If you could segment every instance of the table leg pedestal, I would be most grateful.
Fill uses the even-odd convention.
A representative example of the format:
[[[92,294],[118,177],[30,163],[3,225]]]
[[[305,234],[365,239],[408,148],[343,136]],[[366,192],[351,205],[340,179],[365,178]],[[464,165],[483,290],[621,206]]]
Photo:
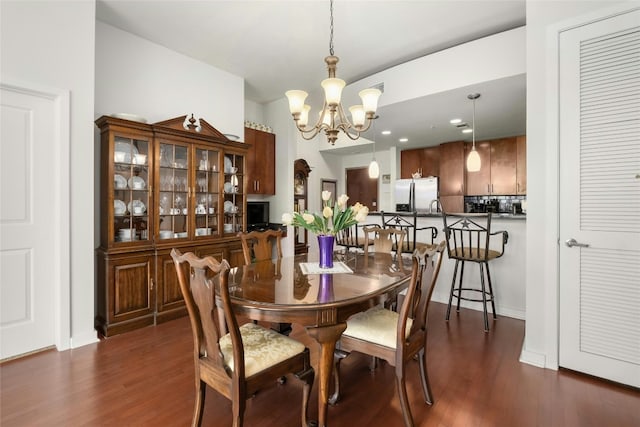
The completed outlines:
[[[346,328],[346,323],[339,323],[334,325],[318,327],[313,327],[307,328],[307,333],[319,343],[321,348],[318,370],[319,387],[318,396],[318,427],[326,427],[327,412],[329,397],[330,383],[332,376],[333,363],[336,344],[342,334]]]

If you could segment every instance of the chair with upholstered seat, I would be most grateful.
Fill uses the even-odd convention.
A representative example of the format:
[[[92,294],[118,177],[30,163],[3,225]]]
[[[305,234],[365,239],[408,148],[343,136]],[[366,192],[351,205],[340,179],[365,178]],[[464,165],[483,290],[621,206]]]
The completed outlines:
[[[402,253],[401,249],[407,233],[403,230],[390,227],[384,228],[376,225],[363,227],[364,237],[364,253],[367,259],[370,253],[378,253],[385,254],[394,253],[396,259],[399,261]]]
[[[182,254],[174,248],[170,254],[174,261],[180,286],[188,312],[194,340],[195,383],[196,393],[192,426],[201,426],[207,384],[232,402],[233,427],[242,427],[247,397],[251,397],[260,389],[270,385],[283,376],[293,374],[304,383],[302,395],[301,426],[307,426],[307,410],[310,392],[314,382],[314,371],[310,364],[309,350],[302,343],[253,323],[247,323],[240,326],[233,312],[228,287],[229,265],[225,259],[219,262],[210,256],[201,259],[192,253]]]
[[[457,299],[456,311],[459,312],[461,300],[480,302],[483,304],[484,328],[485,332],[489,332],[489,327],[487,307],[487,302],[491,303],[493,318],[497,318],[495,306],[495,295],[493,289],[489,267],[489,262],[502,256],[508,240],[508,233],[504,231],[491,232],[491,213],[469,214],[447,214],[443,210],[442,214],[444,225],[444,230],[448,256],[456,261],[454,270],[446,316],[446,320],[449,320],[453,297]],[[463,287],[464,266],[466,262],[472,262],[479,265],[480,275],[480,287]],[[468,294],[480,293],[481,298],[474,298]],[[456,279],[459,270],[458,286],[456,290]]]
[[[274,259],[274,245],[275,247],[275,259],[282,259],[282,252],[281,241],[283,237],[283,230],[270,230],[260,231],[255,230],[247,233],[238,233],[242,246],[245,265],[249,265],[253,262],[269,260]],[[292,328],[290,323],[272,323],[272,329],[280,333],[287,335],[291,333]]]
[[[246,233],[237,233],[241,240],[245,265],[250,264],[255,261],[269,260],[274,258],[273,251],[274,244],[276,249],[275,258],[282,258],[282,252],[281,241],[283,237],[283,230],[273,230],[269,229],[264,231],[253,231]]]
[[[431,247],[436,246],[434,242],[438,232],[437,228],[430,226],[418,227],[417,220],[417,212],[407,213],[402,215],[398,214],[386,214],[381,210],[381,219],[383,227],[387,228],[391,227],[404,230],[406,233],[406,238],[401,247],[402,253],[412,254],[416,248],[423,247]],[[426,231],[428,242],[421,242],[417,241],[419,231]]]
[[[334,403],[340,398],[340,361],[354,351],[373,356],[386,361],[395,368],[395,381],[405,426],[414,426],[406,388],[406,370],[408,365],[417,356],[420,373],[422,390],[426,404],[432,404],[433,400],[427,372],[427,343],[428,331],[427,322],[429,305],[442,261],[445,242],[431,248],[417,248],[412,257],[412,273],[406,296],[398,312],[378,306],[353,316],[347,320],[347,327],[339,341],[339,349],[335,353],[335,368],[334,372],[335,390],[329,402]]]

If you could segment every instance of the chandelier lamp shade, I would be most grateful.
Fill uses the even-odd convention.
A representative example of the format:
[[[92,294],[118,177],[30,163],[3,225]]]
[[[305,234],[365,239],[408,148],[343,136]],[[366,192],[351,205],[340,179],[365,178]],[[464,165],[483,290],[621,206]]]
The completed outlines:
[[[298,129],[304,139],[308,140],[313,138],[321,132],[325,133],[330,144],[334,145],[340,131],[344,132],[351,140],[357,140],[362,132],[368,130],[376,116],[378,100],[382,92],[376,88],[368,88],[359,92],[362,104],[352,106],[348,109],[351,114],[351,122],[347,117],[341,103],[342,90],[346,85],[345,81],[336,77],[336,68],[339,58],[334,55],[333,42],[333,0],[330,0],[330,33],[329,56],[325,57],[329,77],[321,82],[325,97],[323,107],[315,124],[309,126],[309,115],[311,107],[305,103],[308,93],[301,90],[290,90],[285,93],[289,102],[289,108]]]
[[[470,151],[466,160],[466,164],[468,172],[478,172],[481,168],[481,160],[479,154],[476,149],[475,144],[476,131],[475,118],[475,101],[480,97],[480,93],[473,93],[468,95],[468,99],[471,99],[473,102],[473,110],[472,133],[472,147]]]

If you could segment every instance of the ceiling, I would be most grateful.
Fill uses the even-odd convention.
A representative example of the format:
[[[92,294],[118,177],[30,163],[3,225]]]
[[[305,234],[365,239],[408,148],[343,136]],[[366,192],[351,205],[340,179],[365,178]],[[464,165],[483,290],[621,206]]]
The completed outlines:
[[[97,19],[111,25],[244,78],[246,99],[259,103],[266,103],[283,97],[287,89],[317,90],[322,79],[326,78],[326,67],[323,60],[329,53],[329,0],[270,1],[266,0],[198,1],[140,0],[97,0]],[[525,25],[525,0],[490,1],[486,0],[461,1],[453,0],[336,0],[334,6],[334,52],[341,59],[336,75],[350,83],[404,62],[476,39]],[[473,91],[483,94],[476,102],[477,140],[525,133],[525,76],[519,76],[433,95],[379,109],[376,124],[376,143],[379,150],[389,145],[404,145],[397,142],[399,137],[408,137],[405,147],[435,145],[446,141],[470,139],[449,123],[450,118],[459,117],[471,124],[472,104],[467,95]],[[369,148],[356,145],[346,152],[359,152]],[[392,135],[384,136],[378,133],[385,129],[392,129]],[[373,138],[371,130],[365,136]]]

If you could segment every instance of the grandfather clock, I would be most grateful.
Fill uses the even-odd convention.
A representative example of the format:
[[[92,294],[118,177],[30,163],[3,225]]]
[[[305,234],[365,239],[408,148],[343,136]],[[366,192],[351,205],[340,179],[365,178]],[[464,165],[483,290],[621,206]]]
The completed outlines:
[[[311,169],[305,159],[297,159],[294,164],[294,211],[302,213],[308,209],[308,200],[307,196],[308,184],[308,177]],[[296,255],[300,254],[304,254],[308,252],[308,235],[306,229],[295,227],[294,232],[295,239],[294,252]]]

